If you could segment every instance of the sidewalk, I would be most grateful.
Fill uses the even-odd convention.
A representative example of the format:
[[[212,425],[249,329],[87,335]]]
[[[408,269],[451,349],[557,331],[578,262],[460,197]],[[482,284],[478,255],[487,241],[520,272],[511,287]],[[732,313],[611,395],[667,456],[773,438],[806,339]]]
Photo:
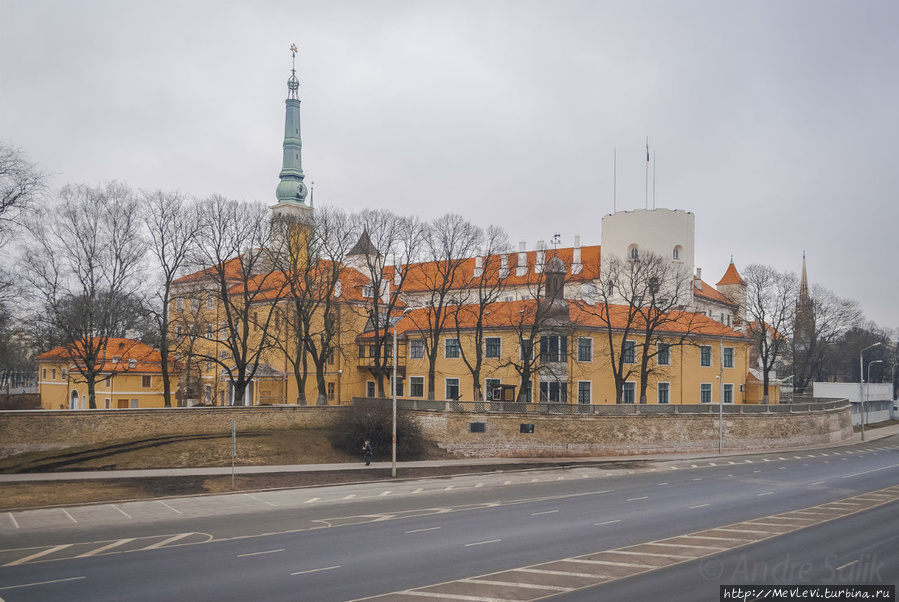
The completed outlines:
[[[678,461],[729,456],[757,455],[761,454],[843,447],[862,443],[860,433],[855,433],[852,437],[839,443],[765,450],[725,450],[722,456],[712,452],[615,456],[533,458],[522,457],[510,458],[474,458],[428,461],[416,461],[397,463],[398,468],[425,468],[463,466],[507,466],[543,464],[552,465],[572,463],[585,464],[624,461]],[[75,480],[228,475],[232,475],[232,467],[223,467],[98,471],[4,474],[0,474],[0,483],[51,481],[71,481]],[[276,466],[234,466],[234,475],[264,474],[269,473],[354,471],[366,469],[361,460],[357,463],[286,465]],[[886,427],[865,430],[866,443],[899,434],[899,424]],[[384,469],[392,467],[390,462],[374,462],[370,467]]]

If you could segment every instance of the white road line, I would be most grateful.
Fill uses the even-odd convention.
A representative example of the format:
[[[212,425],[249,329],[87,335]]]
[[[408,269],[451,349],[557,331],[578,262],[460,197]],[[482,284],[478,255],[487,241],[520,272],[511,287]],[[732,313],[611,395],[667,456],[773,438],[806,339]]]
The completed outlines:
[[[13,516],[11,512],[7,512],[7,514],[12,522],[16,529],[19,529],[20,527],[14,516]]]
[[[753,471],[754,475],[755,473],[759,473],[762,471],[760,470],[755,470]]]
[[[6,566],[15,566],[27,563],[32,560],[46,556],[61,550],[71,547],[74,544],[62,544],[64,545],[55,546],[42,551],[3,565]]]
[[[531,516],[535,516],[549,514],[560,512],[557,510],[553,510],[551,511],[546,511],[534,513],[531,514]]]
[[[61,510],[73,523],[77,524],[78,522],[68,511],[63,508]]]
[[[779,467],[778,470],[786,470],[786,467]]]
[[[473,579],[463,579],[458,582],[461,583],[466,583],[490,585],[506,586],[537,589],[563,592],[574,591],[575,588],[564,587],[560,586],[530,584],[517,582],[510,582],[490,580],[471,578]]]
[[[484,483],[478,483],[473,487],[478,488],[483,487]]]
[[[698,468],[698,465],[694,464],[691,464],[691,468]]]
[[[662,486],[670,484],[667,482],[661,482],[663,483],[658,483],[657,486]]]
[[[276,550],[272,550],[256,552],[252,553],[240,554],[237,556],[238,558],[269,554],[283,552],[286,550],[282,549],[278,549]]]
[[[413,596],[429,600],[434,598],[456,600],[460,600],[472,602],[515,602],[517,601],[491,597],[489,598],[456,594],[425,592],[420,593],[415,590],[406,590],[393,593],[400,595]]]
[[[819,485],[825,483],[825,481],[818,481],[811,484],[812,485]]]
[[[130,519],[133,519],[133,517],[114,504],[110,505],[117,510],[126,517]]]
[[[745,463],[753,463],[753,461],[749,459],[745,460]]]
[[[899,466],[899,464],[895,464],[887,466],[852,474],[844,476],[840,478],[847,478],[851,477],[858,476],[883,470]]]
[[[776,535],[770,531],[759,530],[745,529],[729,528],[717,527],[712,530],[719,531],[732,532],[749,534],[754,533],[769,535]]]
[[[836,568],[837,569],[834,570],[839,571],[843,569],[859,562],[859,560],[857,559],[853,561]]]
[[[563,480],[566,478],[563,476],[557,477],[557,481]]]
[[[717,464],[713,462],[711,462],[710,461],[709,466],[717,466]]]
[[[654,542],[650,545],[656,546],[669,547],[696,548],[694,549],[721,550],[725,550],[730,549],[717,546],[706,546],[687,544],[679,544],[660,542]],[[679,536],[686,538],[690,539],[690,536]]]
[[[508,480],[503,483],[504,485],[508,485],[512,484],[512,481],[510,480]]]
[[[387,496],[391,494],[391,491],[385,491],[381,493],[380,492],[379,497],[382,497]]]
[[[694,478],[691,480],[695,481],[699,481],[703,479],[701,478]]]
[[[437,530],[441,529],[441,527],[437,526],[439,527],[424,528],[406,531],[403,533],[408,534],[423,532]]]
[[[737,463],[733,461],[728,461],[728,464],[733,465]]]
[[[414,490],[413,489],[412,493],[419,493],[423,491],[423,488],[418,488]]]
[[[532,483],[539,482],[539,479],[535,478],[531,479],[531,481]]]
[[[640,497],[632,498],[625,500],[629,502],[631,501],[635,501],[639,500],[648,499],[649,496],[644,496]]]
[[[540,569],[528,568],[512,569],[517,572],[523,572],[552,575],[565,576],[585,577],[594,579],[607,580],[611,578],[606,575],[599,575],[592,573],[585,573],[562,571]]]
[[[249,494],[245,494],[246,496],[251,498],[257,501],[261,502],[270,506],[276,507],[279,505],[267,501],[253,495]]]
[[[444,491],[446,491],[454,489],[454,487],[453,485],[450,485],[446,487],[445,486]]]
[[[151,545],[142,549],[146,550],[153,549],[157,549],[179,540],[188,537],[194,533],[183,533],[171,537]]]
[[[707,503],[705,504],[696,505],[688,507],[690,509],[695,509],[709,506],[710,504]]]
[[[656,568],[661,568],[646,564],[640,564],[617,562],[613,561],[591,560],[572,558],[565,559],[565,562],[573,562],[586,564],[616,566],[638,568],[649,570]]]
[[[4,586],[0,587],[0,590],[8,590],[42,585],[58,583],[71,581],[78,580],[86,579],[85,575],[78,577],[74,577],[41,582],[37,582],[17,585],[11,586]]]
[[[464,547],[468,547],[487,544],[494,543],[496,543],[502,541],[501,539],[493,539],[495,540],[490,540],[465,544]]]
[[[313,498],[308,499],[302,503],[305,503],[303,504],[313,503],[321,499],[322,498],[317,497],[313,497]]]
[[[677,555],[673,554],[655,553],[622,550],[611,550],[609,551],[618,554],[630,555],[639,556],[660,557],[664,558],[685,559],[691,559],[695,557],[690,556]]]
[[[682,536],[685,537],[700,539],[706,539],[718,541],[729,541],[744,542],[747,540],[743,538],[734,538],[713,536],[695,535]]]
[[[311,573],[336,569],[341,568],[339,564],[334,566],[326,567],[291,573],[291,576],[295,576],[298,575]]]
[[[763,496],[770,495],[774,493],[773,491],[767,491],[769,492],[765,492],[757,494],[757,496]]]
[[[594,526],[600,526],[604,525],[618,523],[622,520],[618,519],[616,520],[612,520],[599,523],[595,523]]]
[[[159,503],[173,511],[179,514],[183,514],[183,513],[165,502],[160,500],[157,500]]]
[[[764,458],[763,461],[765,462],[769,462],[772,460],[768,458]]]
[[[345,500],[354,498],[355,496],[356,498],[356,494],[350,494],[342,498],[343,499]]]
[[[81,558],[90,557],[101,553],[118,546],[134,541],[134,538],[126,538],[111,543],[101,547],[76,556],[76,558]]]
[[[678,470],[678,467],[674,466],[670,466],[671,470]]]

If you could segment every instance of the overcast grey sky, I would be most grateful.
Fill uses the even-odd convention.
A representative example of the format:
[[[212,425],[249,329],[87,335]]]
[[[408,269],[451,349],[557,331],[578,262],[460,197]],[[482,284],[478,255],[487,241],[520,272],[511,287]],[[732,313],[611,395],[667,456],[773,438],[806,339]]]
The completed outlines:
[[[894,1],[538,1],[417,1],[160,2],[0,0],[0,138],[23,148],[42,169],[55,173],[53,185],[121,180],[139,188],[176,189],[202,197],[214,192],[273,205],[280,167],[290,43],[297,43],[306,181],[315,181],[315,202],[348,208],[381,207],[430,219],[451,210],[480,225],[499,224],[529,248],[559,232],[568,247],[579,233],[584,244],[600,244],[600,219],[613,210],[613,148],[618,154],[618,210],[645,206],[645,135],[656,154],[656,204],[696,213],[696,261],[706,281],[717,282],[732,256],[739,269],[755,261],[798,272],[805,249],[810,279],[862,303],[867,317],[890,329],[899,325],[896,231],[899,220],[899,172],[896,167],[899,99],[899,5]]]

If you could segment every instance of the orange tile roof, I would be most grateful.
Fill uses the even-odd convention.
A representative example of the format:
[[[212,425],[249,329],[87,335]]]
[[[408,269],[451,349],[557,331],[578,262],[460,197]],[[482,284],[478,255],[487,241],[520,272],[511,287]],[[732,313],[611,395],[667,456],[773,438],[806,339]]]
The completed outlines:
[[[99,371],[104,372],[161,373],[161,354],[158,350],[139,341],[131,339],[110,337],[107,341],[105,352],[101,351]],[[61,346],[39,355],[34,358],[40,362],[44,361],[48,362],[57,361],[71,363],[71,357],[66,347]],[[77,363],[70,368],[74,371],[81,371]],[[135,360],[134,368],[130,367],[130,360]],[[83,341],[78,341],[75,346],[84,345]],[[120,357],[118,362],[113,361],[115,357]]]
[[[716,286],[735,284],[745,285],[746,284],[739,274],[732,260],[725,273]]]
[[[173,281],[172,285],[178,285],[201,281],[207,278],[216,276],[217,272],[215,267],[209,267],[202,270],[181,277]],[[225,275],[228,280],[236,280],[241,278],[242,268],[240,257],[235,257],[225,261],[222,265],[224,267]]]
[[[699,313],[685,312],[671,312],[672,321],[659,328],[656,332],[676,334],[690,332],[698,336],[740,338],[745,338],[744,334]],[[532,299],[493,303],[484,317],[484,326],[488,329],[514,329],[523,322],[531,325],[538,302]],[[567,300],[572,327],[595,328],[607,328],[606,320],[600,316],[600,304],[591,306],[582,301]],[[416,308],[409,311],[404,319],[400,320],[396,327],[398,337],[403,337],[427,327],[427,308]],[[624,329],[627,324],[629,306],[621,305],[609,305],[612,328],[618,330]],[[475,328],[478,306],[475,304],[460,307],[460,328],[468,330]],[[358,335],[357,340],[366,340],[375,338],[372,331]],[[446,328],[451,332],[455,327],[455,322],[451,317]],[[639,331],[640,323],[635,320],[632,327]]]
[[[702,298],[711,301],[732,306],[737,305],[722,293],[717,290],[709,284],[694,277],[694,296]],[[697,281],[702,282],[702,289],[696,286]]]

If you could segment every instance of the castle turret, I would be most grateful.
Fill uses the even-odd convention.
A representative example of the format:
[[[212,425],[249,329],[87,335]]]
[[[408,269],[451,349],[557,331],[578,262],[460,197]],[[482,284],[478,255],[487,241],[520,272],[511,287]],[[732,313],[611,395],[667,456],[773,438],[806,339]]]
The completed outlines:
[[[293,62],[291,74],[288,80],[288,95],[286,101],[285,132],[283,144],[283,158],[280,179],[276,192],[278,203],[272,207],[275,218],[301,219],[308,216],[311,206],[306,201],[308,191],[304,181],[305,176],[302,167],[302,148],[300,118],[300,101],[298,97],[299,83],[295,73],[295,57],[297,49],[292,43],[291,47]]]

